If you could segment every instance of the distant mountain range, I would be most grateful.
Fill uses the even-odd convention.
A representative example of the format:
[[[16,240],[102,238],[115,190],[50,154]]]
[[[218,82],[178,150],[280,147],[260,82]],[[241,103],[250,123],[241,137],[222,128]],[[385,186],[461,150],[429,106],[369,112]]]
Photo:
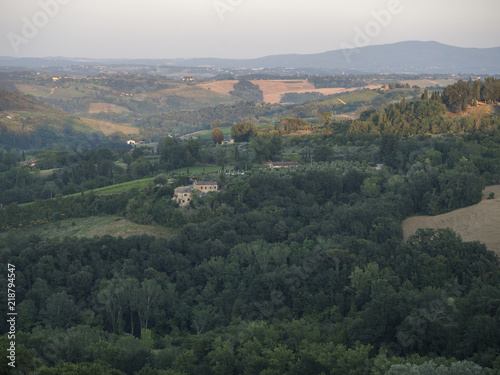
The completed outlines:
[[[65,67],[79,65],[134,65],[153,66],[166,65],[192,67],[205,67],[225,69],[293,68],[322,70],[336,72],[344,71],[348,73],[425,73],[500,74],[500,47],[492,48],[463,48],[446,45],[436,42],[407,41],[393,44],[368,46],[352,50],[336,50],[315,54],[294,54],[269,56],[253,59],[232,59],[210,58],[178,59],[115,59],[31,58],[0,57],[0,66],[31,68],[44,66],[51,67]]]
[[[281,67],[331,69],[377,73],[467,73],[500,74],[500,47],[494,48],[461,48],[434,42],[409,41],[385,45],[379,45],[363,47],[355,50],[337,50],[316,54],[302,54],[278,55],[246,60],[224,59],[184,59],[173,60],[176,64],[184,66],[210,66],[224,68],[272,68]]]

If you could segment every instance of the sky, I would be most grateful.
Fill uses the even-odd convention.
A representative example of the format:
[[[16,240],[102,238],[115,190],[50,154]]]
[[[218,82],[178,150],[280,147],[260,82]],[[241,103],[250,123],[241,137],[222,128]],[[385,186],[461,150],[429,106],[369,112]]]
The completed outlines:
[[[289,53],[316,53],[350,47],[393,43],[410,40],[435,41],[461,47],[500,47],[500,1],[495,0],[298,0],[0,0],[0,56],[31,57],[56,56],[98,58],[191,58],[195,57],[250,58]]]

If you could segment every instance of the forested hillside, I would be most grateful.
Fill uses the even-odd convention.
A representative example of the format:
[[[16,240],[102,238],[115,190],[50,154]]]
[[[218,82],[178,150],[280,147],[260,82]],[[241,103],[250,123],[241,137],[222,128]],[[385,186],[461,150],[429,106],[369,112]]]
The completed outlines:
[[[2,284],[14,291],[0,294],[0,313],[6,317],[9,299],[15,298],[16,321],[13,339],[11,325],[6,319],[0,322],[2,348],[15,339],[17,374],[136,374],[140,375],[229,374],[498,374],[500,370],[500,265],[498,257],[479,242],[465,242],[449,229],[421,230],[404,243],[401,222],[410,215],[443,213],[480,202],[485,185],[500,184],[500,118],[495,111],[481,117],[450,115],[439,93],[427,93],[413,102],[405,97],[416,89],[398,89],[397,100],[362,112],[359,119],[337,122],[334,113],[317,109],[388,98],[386,93],[371,91],[350,94],[340,105],[336,98],[291,107],[269,126],[258,126],[243,114],[271,113],[274,107],[243,103],[211,110],[221,121],[239,117],[230,128],[235,144],[220,144],[220,140],[164,137],[157,146],[130,147],[118,142],[87,149],[29,151],[38,160],[34,167],[20,164],[25,153],[0,151],[0,266],[11,274]],[[32,227],[43,231],[46,224],[77,227],[76,218],[111,217],[164,228],[163,237],[151,236],[68,238],[30,235]],[[181,208],[171,199],[176,187],[191,184],[193,179],[217,181],[221,191],[204,194],[194,191],[189,206]],[[297,161],[299,166],[274,170],[262,168],[265,161]],[[6,355],[0,361],[0,370],[9,369]],[[102,185],[117,190],[100,191]]]

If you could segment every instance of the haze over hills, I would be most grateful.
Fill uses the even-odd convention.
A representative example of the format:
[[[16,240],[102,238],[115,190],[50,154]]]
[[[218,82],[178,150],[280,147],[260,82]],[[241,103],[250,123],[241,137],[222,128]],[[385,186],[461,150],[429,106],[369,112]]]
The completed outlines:
[[[49,67],[64,67],[76,65],[127,65],[150,66],[171,65],[191,67],[206,67],[226,69],[291,68],[319,69],[335,73],[341,72],[352,73],[449,73],[500,74],[500,47],[490,48],[465,48],[451,46],[435,42],[408,41],[392,44],[368,46],[349,50],[340,49],[314,54],[297,54],[275,55],[252,59],[195,58],[189,59],[99,59],[53,57],[49,58],[28,58],[0,57],[0,66],[32,68],[44,66]]]
[[[500,73],[500,47],[494,48],[465,48],[450,46],[435,42],[408,41],[393,44],[369,46],[351,50],[335,50],[322,53],[301,55],[295,54],[269,56],[250,60],[206,59],[175,60],[176,64],[188,66],[197,66],[206,65],[224,68],[235,68],[239,67],[254,68],[264,67],[268,68],[279,67],[311,68],[352,70],[372,73],[395,72],[422,73],[475,73],[496,74]]]

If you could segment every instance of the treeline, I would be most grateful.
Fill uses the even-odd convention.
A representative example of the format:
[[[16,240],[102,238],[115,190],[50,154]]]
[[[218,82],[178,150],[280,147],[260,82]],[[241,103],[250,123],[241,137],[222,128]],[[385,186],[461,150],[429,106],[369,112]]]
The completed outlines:
[[[479,129],[492,130],[497,128],[500,120],[498,117],[484,117],[478,118],[466,117],[462,118],[442,117],[446,112],[446,107],[442,104],[439,94],[435,93],[430,99],[424,99],[420,101],[414,101],[409,103],[403,98],[400,103],[392,104],[378,112],[370,111],[362,113],[359,120],[354,120],[350,126],[349,134],[356,136],[365,136],[387,134],[401,136],[407,136],[423,134],[457,133],[472,132]]]
[[[210,129],[210,125],[215,122],[227,123],[225,122],[234,123],[244,121],[256,121],[263,117],[270,116],[281,111],[283,107],[280,105],[263,105],[250,102],[240,101],[233,105],[226,105],[222,104],[214,107],[207,107],[193,111],[183,111],[154,115],[146,117],[136,123],[136,125],[146,128],[161,128],[167,130],[172,133],[187,133],[205,129]]]
[[[263,92],[258,85],[256,85],[251,82],[247,80],[239,80],[233,87],[234,89],[228,93],[232,95],[240,98],[244,100],[258,103],[263,101]]]
[[[287,93],[283,94],[281,98],[280,103],[286,103],[299,104],[324,98],[325,95],[321,93],[317,92],[307,92],[305,93]]]
[[[280,135],[286,135],[291,133],[295,133],[299,131],[310,131],[317,126],[306,121],[302,119],[298,118],[285,117],[280,120],[279,124],[275,125],[275,129],[279,132]],[[331,119],[331,114],[330,117]]]
[[[308,78],[308,81],[313,83],[316,89],[323,88],[345,88],[362,87],[367,85],[369,81],[370,81],[368,77],[350,75],[346,76],[340,75],[336,75],[332,76],[312,76]]]
[[[319,114],[327,112],[334,114],[339,114],[356,112],[360,107],[365,106],[379,110],[384,108],[392,102],[403,98],[410,97],[417,98],[416,90],[391,90],[380,92],[359,89],[361,90],[346,95],[353,95],[360,94],[358,98],[354,97],[344,104],[335,99],[346,94],[337,94],[328,96],[322,100],[319,100],[307,103],[290,106],[281,113],[279,117],[289,117],[308,118],[315,117]],[[368,92],[374,95],[363,95]]]
[[[143,159],[141,152],[129,155],[123,155],[129,150],[125,148],[120,151],[126,163],[125,168],[115,163],[118,159],[119,155],[107,148],[102,148],[95,151],[89,150],[83,150],[75,152],[63,151],[42,151],[36,155],[36,167],[23,166],[19,164],[19,158],[12,159],[14,154],[0,153],[0,161],[9,164],[0,174],[0,203],[7,205],[11,203],[22,203],[31,202],[37,199],[48,199],[53,198],[58,194],[66,195],[127,181],[131,179],[144,177],[150,174],[152,170],[151,164]],[[42,176],[41,170],[54,170],[49,174]]]
[[[500,101],[500,79],[496,79],[492,77],[487,77],[484,81],[478,80],[474,81],[470,80],[468,82],[460,81],[445,88],[442,94],[442,100],[451,112],[457,112],[466,111],[468,107],[473,105],[476,106],[478,101],[482,101],[486,103],[494,103]]]
[[[173,81],[160,75],[149,75],[127,74],[125,75],[111,75],[103,79],[99,79],[95,82],[101,86],[105,86],[117,91],[135,93],[149,92],[174,88],[179,86]]]

